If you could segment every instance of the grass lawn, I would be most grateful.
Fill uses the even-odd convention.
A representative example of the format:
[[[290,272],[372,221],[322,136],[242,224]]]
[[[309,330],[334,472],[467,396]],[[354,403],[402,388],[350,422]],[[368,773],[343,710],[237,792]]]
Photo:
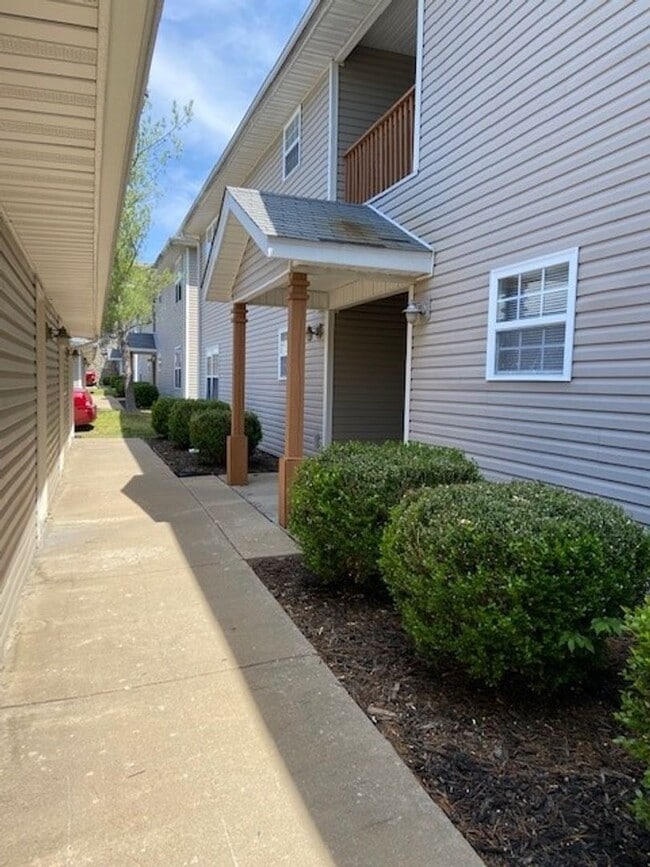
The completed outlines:
[[[119,410],[99,410],[97,418],[91,428],[87,429],[77,430],[75,435],[84,438],[153,438],[155,434],[151,426],[151,412],[140,410],[130,413]]]

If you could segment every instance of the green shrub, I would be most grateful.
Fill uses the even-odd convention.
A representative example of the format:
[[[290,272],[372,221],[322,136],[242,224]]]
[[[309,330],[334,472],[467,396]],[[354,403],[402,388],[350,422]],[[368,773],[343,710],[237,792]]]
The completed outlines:
[[[395,508],[383,537],[381,563],[383,575],[401,614],[405,630],[411,635],[419,652],[434,661],[448,658],[461,664],[471,676],[489,685],[498,685],[510,677],[524,681],[535,690],[551,689],[583,678],[602,662],[607,635],[620,630],[623,607],[635,604],[642,595],[650,566],[650,536],[618,507],[534,482],[456,486],[422,491]]]
[[[150,409],[159,396],[159,392],[156,386],[147,382],[137,382],[133,384],[134,391],[135,403],[138,408]]]
[[[169,413],[167,426],[169,439],[179,447],[187,449],[191,446],[189,425],[192,414],[201,409],[212,408],[229,410],[229,405],[223,401],[202,399],[176,399]]]
[[[626,624],[633,637],[633,643],[625,674],[628,686],[622,697],[622,711],[616,716],[630,730],[631,736],[619,739],[633,757],[639,760],[645,768],[640,788],[632,805],[636,817],[646,829],[650,831],[650,596],[644,604],[630,614],[627,619]]]
[[[169,415],[173,406],[177,399],[170,396],[160,396],[155,402],[152,407],[151,422],[153,429],[161,436],[167,438],[169,434],[168,425]]]
[[[231,416],[228,410],[213,408],[195,411],[190,417],[190,437],[191,445],[199,450],[199,461],[206,465],[223,465],[226,457],[226,443],[231,424]]]
[[[110,381],[109,383],[110,387],[114,389],[116,397],[121,398],[125,397],[125,380],[123,375],[115,374],[110,377]]]
[[[318,456],[304,461],[298,470],[292,490],[290,528],[301,544],[307,565],[325,582],[349,579],[358,583],[375,580],[378,575],[379,546],[383,527],[388,517],[390,508],[399,502],[406,491],[423,486],[476,481],[480,476],[476,465],[456,449],[428,446],[417,443],[386,443],[382,445],[352,442],[331,445]]]
[[[199,450],[199,460],[206,465],[224,465],[226,457],[226,445],[231,426],[231,419],[230,408],[226,405],[225,409],[221,407],[200,409],[192,414],[190,420],[190,438],[191,446]],[[248,438],[248,451],[250,456],[257,446],[262,437],[262,429],[258,417],[254,413],[246,411],[244,421],[245,433]]]

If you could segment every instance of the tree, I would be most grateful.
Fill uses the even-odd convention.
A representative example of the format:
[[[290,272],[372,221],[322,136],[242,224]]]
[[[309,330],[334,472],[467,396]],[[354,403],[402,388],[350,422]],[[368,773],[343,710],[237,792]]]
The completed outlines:
[[[149,101],[146,97],[141,117],[122,210],[103,323],[103,331],[110,333],[117,339],[122,356],[125,381],[125,407],[129,412],[135,409],[130,351],[127,344],[127,336],[130,328],[150,321],[154,297],[173,279],[171,273],[161,271],[137,261],[150,228],[153,207],[162,194],[162,177],[170,161],[179,157],[182,151],[181,131],[192,118],[192,102],[180,109],[173,103],[170,117],[154,119]]]

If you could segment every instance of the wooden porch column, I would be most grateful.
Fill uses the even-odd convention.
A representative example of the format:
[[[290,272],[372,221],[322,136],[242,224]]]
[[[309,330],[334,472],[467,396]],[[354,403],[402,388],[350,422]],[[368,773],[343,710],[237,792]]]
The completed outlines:
[[[290,273],[288,295],[288,338],[285,435],[285,452],[279,463],[279,522],[282,527],[287,527],[290,511],[290,495],[294,472],[303,459],[304,439],[305,350],[306,316],[308,294],[307,289],[309,284],[305,273]]]
[[[231,409],[231,433],[227,440],[227,484],[232,485],[246,485],[248,469],[248,443],[244,425],[245,401],[246,334],[246,304],[235,303],[232,310],[233,336],[232,398]]]

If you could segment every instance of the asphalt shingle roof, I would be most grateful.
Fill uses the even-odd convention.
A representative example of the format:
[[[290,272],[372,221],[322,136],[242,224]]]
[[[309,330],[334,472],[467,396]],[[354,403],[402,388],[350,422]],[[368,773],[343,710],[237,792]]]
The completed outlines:
[[[312,242],[322,242],[344,244],[354,244],[386,249],[424,252],[430,250],[427,246],[367,205],[362,205],[290,196],[244,188],[229,187],[228,192],[265,236]]]
[[[132,332],[127,335],[127,344],[132,351],[148,352],[154,352],[156,349],[155,336],[151,333],[144,333]]]

